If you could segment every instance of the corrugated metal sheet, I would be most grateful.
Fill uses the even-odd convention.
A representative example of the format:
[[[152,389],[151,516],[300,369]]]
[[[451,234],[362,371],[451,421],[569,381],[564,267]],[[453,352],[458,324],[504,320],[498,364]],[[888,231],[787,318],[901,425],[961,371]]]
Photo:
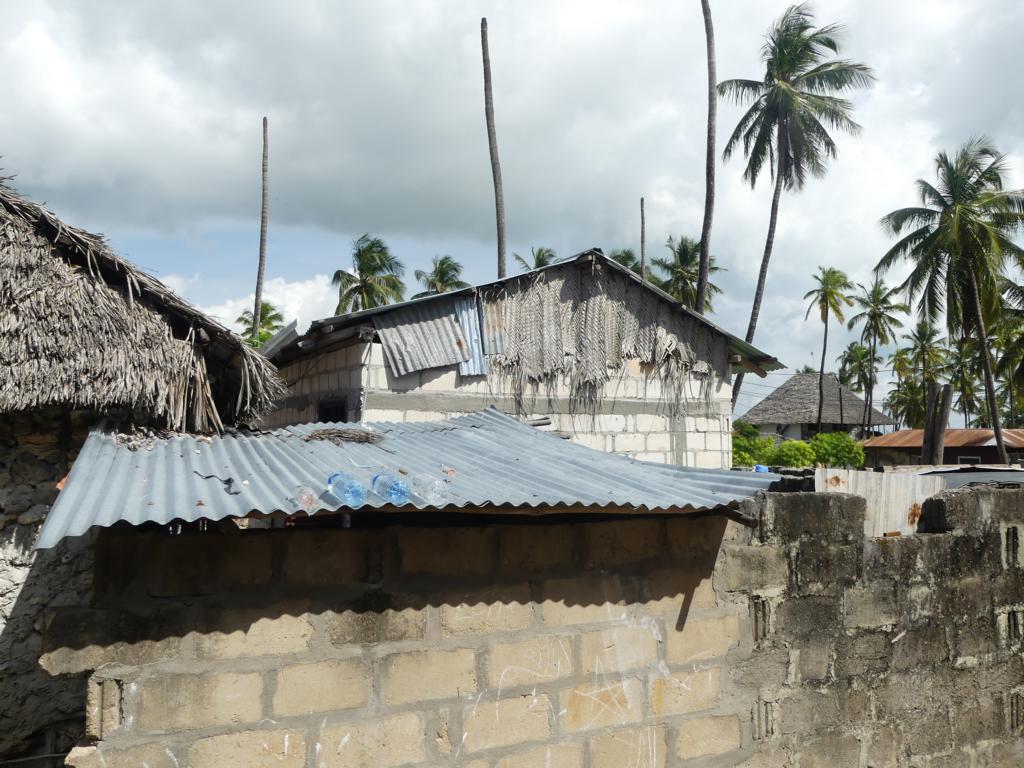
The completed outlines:
[[[483,351],[480,315],[476,296],[454,298],[454,306],[459,325],[468,345],[469,359],[459,363],[460,374],[466,376],[477,376],[486,375],[488,371],[487,361]]]
[[[505,351],[505,305],[504,294],[494,290],[485,296],[481,295],[480,301],[483,318],[483,348],[486,355],[503,355]]]
[[[906,429],[878,436],[864,442],[863,448],[884,448],[921,449],[923,440],[923,429]],[[944,444],[946,448],[991,446],[995,445],[994,431],[990,429],[946,429]],[[1024,429],[1003,429],[1003,437],[1008,448],[1024,448]]]
[[[407,508],[423,510],[445,508],[535,508],[542,512],[573,505],[601,510],[676,511],[705,510],[730,505],[767,487],[778,478],[773,475],[723,470],[702,470],[648,463],[589,449],[525,425],[491,408],[471,415],[440,422],[398,424],[378,423],[363,427],[384,436],[377,444],[304,439],[328,426],[360,427],[356,425],[300,425],[269,432],[204,437],[182,436],[151,440],[134,449],[116,435],[96,430],[89,436],[42,530],[37,546],[48,549],[65,536],[80,535],[94,526],[109,526],[118,521],[167,523],[173,520],[220,519],[252,513],[301,512],[295,488],[305,485],[319,493],[323,511],[341,510],[340,500],[324,491],[327,477],[336,470],[347,471],[368,486],[378,472],[394,472],[411,478],[421,473],[448,481],[449,500],[442,508],[414,496]],[[385,507],[387,502],[371,492],[361,509]]]
[[[892,532],[899,532],[904,535],[915,533],[924,500],[945,489],[945,481],[939,476],[904,473],[885,473],[839,469],[817,468],[815,475],[815,491],[848,493],[864,497],[867,503],[864,525],[865,536],[880,537]]]
[[[399,376],[416,371],[462,363],[470,359],[469,346],[457,319],[453,305],[455,298],[444,301],[416,302],[392,312],[376,315],[373,321],[381,340],[386,362],[394,375]]]

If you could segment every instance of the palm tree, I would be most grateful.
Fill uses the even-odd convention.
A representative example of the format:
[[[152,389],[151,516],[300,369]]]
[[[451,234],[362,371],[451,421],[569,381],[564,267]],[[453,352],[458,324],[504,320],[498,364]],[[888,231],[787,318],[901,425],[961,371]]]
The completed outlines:
[[[700,257],[696,304],[695,308],[698,313],[704,314],[709,279],[710,263],[710,243],[715,197],[715,155],[717,112],[717,80],[714,30],[709,0],[701,0],[703,19],[705,29],[708,83],[708,103],[705,180],[706,191],[704,212],[700,242]]]
[[[901,338],[909,343],[908,352],[909,360],[913,368],[920,373],[921,380],[925,382],[932,382],[937,380],[937,375],[943,364],[946,356],[945,339],[940,337],[938,329],[926,318],[921,318],[909,334],[904,334]]]
[[[553,249],[546,247],[531,247],[530,262],[518,254],[513,254],[515,260],[524,270],[528,271],[549,266],[558,260],[557,254]]]
[[[270,302],[262,301],[258,328],[254,328],[253,315],[252,310],[247,310],[237,317],[235,322],[242,326],[242,336],[248,340],[251,346],[259,347],[278,331],[283,325],[284,319],[280,312]]]
[[[819,267],[819,273],[815,276],[818,286],[804,295],[804,299],[811,299],[805,317],[805,321],[816,307],[824,327],[823,342],[819,376],[819,392],[817,418],[817,432],[821,432],[824,393],[824,376],[828,334],[828,318],[833,315],[839,322],[844,322],[843,305],[853,306],[854,302],[847,293],[854,288],[845,273],[835,268]]]
[[[442,255],[433,257],[433,269],[429,271],[415,270],[414,275],[426,290],[416,294],[411,298],[418,298],[470,287],[468,283],[461,281],[462,265],[449,255]]]
[[[481,18],[481,41],[485,99],[485,117],[495,198],[497,243],[497,270],[499,279],[506,277],[505,248],[505,214],[501,170],[498,152],[494,114],[492,81],[489,51],[487,19]]]
[[[401,262],[391,254],[383,240],[365,234],[353,242],[353,271],[337,270],[333,275],[332,284],[338,287],[339,297],[336,315],[383,306],[389,303],[403,300],[405,286],[401,278],[405,270]]]
[[[899,288],[888,288],[877,275],[870,286],[858,284],[861,293],[852,297],[855,304],[861,311],[849,320],[848,328],[852,329],[856,324],[864,323],[860,339],[868,345],[869,358],[872,362],[869,380],[867,384],[862,423],[862,433],[866,434],[870,431],[872,424],[876,372],[873,364],[879,345],[889,345],[893,340],[896,329],[902,328],[902,323],[895,314],[909,312],[909,306],[894,300]]]
[[[625,248],[623,249],[615,249],[608,253],[609,258],[639,275],[641,269],[640,262],[632,249]]]
[[[807,4],[790,6],[769,30],[761,51],[765,70],[761,80],[733,79],[718,84],[719,94],[743,105],[752,102],[727,141],[723,154],[726,161],[741,144],[747,161],[743,176],[753,186],[767,164],[774,183],[768,230],[746,336],[747,343],[752,343],[755,335],[775,234],[780,197],[783,189],[801,190],[809,174],[818,178],[825,174],[827,161],[837,156],[837,148],[828,130],[839,130],[854,134],[861,128],[852,118],[852,104],[840,95],[869,85],[875,80],[871,70],[865,65],[828,56],[839,52],[842,27],[828,24],[815,30],[813,16]],[[742,385],[743,373],[736,377],[732,393],[734,408]]]
[[[869,369],[871,365],[869,348],[861,343],[855,341],[850,343],[837,359],[839,364],[838,379],[841,385],[850,391],[860,393],[866,390],[870,378]]]
[[[258,268],[253,311],[250,315],[249,326],[251,330],[249,336],[251,345],[256,346],[261,342],[256,331],[263,328],[262,318],[257,316],[256,323],[252,321],[251,316],[255,313],[259,313],[263,305],[262,297],[266,262],[266,249],[269,205],[268,192],[268,122],[265,115],[262,120],[263,141],[262,162],[262,189],[261,220],[258,259]]]
[[[996,375],[1002,378],[1007,408],[1006,426],[1013,429],[1017,423],[1016,395],[1024,381],[1024,312],[1006,306],[997,318],[992,334],[992,347],[997,354]]]
[[[905,426],[912,429],[919,429],[923,427],[925,419],[925,386],[923,382],[914,378],[898,381],[894,389],[890,392],[884,403],[885,408],[897,422],[897,426]]]
[[[954,404],[957,410],[963,414],[965,428],[970,425],[972,413],[976,413],[980,407],[977,392],[977,386],[979,363],[979,355],[976,342],[969,337],[960,336],[951,340],[945,369],[950,383],[958,394]]]
[[[1007,257],[1024,260],[1024,251],[1010,239],[1024,222],[1024,192],[1003,189],[1003,178],[1007,170],[1005,158],[984,138],[971,139],[952,157],[941,151],[936,158],[937,185],[918,179],[917,184],[923,205],[895,210],[882,219],[882,226],[894,236],[903,235],[882,258],[875,270],[883,272],[904,259],[913,263],[913,270],[903,285],[911,299],[920,294],[919,314],[934,322],[944,309],[949,330],[973,331],[981,353],[987,404],[1001,463],[1008,463],[998,410],[992,363],[988,348],[984,308],[997,302],[1002,288]]]
[[[660,287],[685,306],[692,309],[696,306],[697,296],[697,284],[699,279],[700,243],[694,239],[683,236],[677,240],[670,236],[665,243],[671,254],[670,258],[651,258],[652,266],[663,271],[660,281],[656,275],[651,276],[651,281]],[[722,289],[709,280],[705,308],[708,313],[713,312],[711,297],[721,294]],[[710,256],[709,276],[724,270],[714,265],[715,257]]]

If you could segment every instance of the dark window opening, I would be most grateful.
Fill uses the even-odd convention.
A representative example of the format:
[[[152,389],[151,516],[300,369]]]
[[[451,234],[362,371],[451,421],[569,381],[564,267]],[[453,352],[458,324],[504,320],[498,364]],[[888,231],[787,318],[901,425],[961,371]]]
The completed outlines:
[[[1019,540],[1019,528],[1016,526],[1008,526],[1005,531],[1005,560],[1007,567],[1018,567],[1020,556],[1019,551],[1020,547]]]
[[[318,402],[317,421],[325,423],[345,423],[349,422],[347,401],[343,400],[330,400]]]

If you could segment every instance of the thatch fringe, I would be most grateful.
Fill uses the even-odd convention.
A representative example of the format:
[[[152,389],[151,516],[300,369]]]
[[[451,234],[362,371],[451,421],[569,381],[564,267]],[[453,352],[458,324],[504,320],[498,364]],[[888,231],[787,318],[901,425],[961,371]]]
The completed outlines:
[[[226,424],[251,423],[269,410],[286,391],[271,364],[232,332],[190,305],[157,280],[115,254],[102,237],[66,225],[48,210],[21,197],[0,176],[0,372],[0,413],[56,405],[100,410],[129,409],[142,421],[174,431],[220,432]]]

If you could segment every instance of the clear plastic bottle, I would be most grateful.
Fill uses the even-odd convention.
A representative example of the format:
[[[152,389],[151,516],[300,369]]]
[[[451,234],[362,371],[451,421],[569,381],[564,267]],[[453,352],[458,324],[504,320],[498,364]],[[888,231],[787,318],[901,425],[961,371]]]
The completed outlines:
[[[310,513],[316,510],[319,505],[319,501],[318,496],[314,490],[308,486],[304,485],[299,485],[294,488],[293,495],[294,499],[301,508]]]
[[[448,485],[444,480],[425,473],[420,473],[413,478],[413,493],[433,506],[447,506],[449,496]]]
[[[407,483],[392,473],[379,473],[373,477],[371,485],[374,493],[391,503],[397,505],[405,504],[408,500],[410,495],[410,489]]]
[[[336,471],[327,478],[327,491],[338,498],[347,506],[353,508],[361,507],[365,503],[367,496],[367,490],[364,485],[347,473],[340,471]]]

